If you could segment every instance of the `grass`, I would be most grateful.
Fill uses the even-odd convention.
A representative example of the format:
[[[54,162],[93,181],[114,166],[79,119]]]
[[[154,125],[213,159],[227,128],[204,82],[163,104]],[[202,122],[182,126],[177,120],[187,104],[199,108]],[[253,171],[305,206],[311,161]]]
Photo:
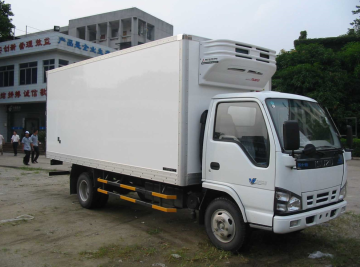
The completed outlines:
[[[155,260],[155,256],[161,259],[166,266],[231,266],[239,266],[243,265],[258,266],[322,266],[330,265],[335,266],[360,266],[360,215],[348,212],[342,216],[332,221],[316,226],[307,229],[302,232],[284,235],[276,235],[270,232],[262,231],[253,231],[250,243],[247,249],[237,254],[216,249],[209,241],[201,242],[196,245],[190,244],[186,247],[179,247],[170,241],[154,241],[150,246],[145,244],[125,246],[117,244],[104,245],[95,251],[86,251],[79,253],[86,259],[92,259],[107,258],[111,260],[120,259],[136,262],[148,257]],[[309,259],[308,255],[317,251],[333,254],[334,258]],[[155,228],[147,231],[148,234],[153,235],[160,233],[159,229]],[[172,254],[179,254],[180,258],[173,257]],[[159,237],[153,237],[153,240],[161,239],[160,235]]]
[[[39,172],[41,171],[50,172],[55,171],[59,171],[56,169],[52,169],[50,170],[41,168],[25,167],[19,167],[18,169],[25,171],[33,171],[37,174],[41,173]]]
[[[19,167],[18,169],[26,171],[47,171],[44,169],[40,168],[26,167]]]
[[[171,263],[176,263],[180,266],[194,266],[192,265],[199,266],[217,266],[217,263],[228,261],[233,254],[230,252],[217,249],[209,242],[199,242],[197,248],[198,249],[192,249],[185,247],[177,250],[173,250],[169,251],[167,257],[167,261]],[[180,256],[179,258],[174,257],[173,254],[176,254]],[[248,261],[243,261],[244,263]]]
[[[150,235],[156,235],[162,232],[161,231],[161,230],[157,228],[149,230],[146,232]]]
[[[285,235],[276,235],[269,233],[257,231],[253,233],[249,251],[242,254],[252,262],[259,264],[276,265],[299,266],[321,265],[346,266],[353,266],[360,265],[360,241],[359,237],[360,225],[360,216],[352,213],[347,213],[342,216],[330,222],[309,228],[302,232]],[[334,258],[309,259],[308,255],[317,251],[333,254]]]
[[[135,253],[139,253],[139,251],[143,251],[144,249],[143,247],[139,245],[135,245],[123,246],[115,244],[109,244],[111,245],[106,245],[101,247],[96,251],[86,251],[80,252],[80,255],[89,258],[99,259],[100,258],[108,258],[112,259],[117,258],[128,258]]]

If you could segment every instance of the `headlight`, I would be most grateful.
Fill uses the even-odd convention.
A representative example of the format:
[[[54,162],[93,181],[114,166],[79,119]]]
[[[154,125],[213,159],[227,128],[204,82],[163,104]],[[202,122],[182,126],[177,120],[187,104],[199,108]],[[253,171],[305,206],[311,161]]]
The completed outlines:
[[[280,201],[283,201],[288,202],[290,197],[291,196],[287,193],[278,191],[277,193],[276,191],[276,199]]]
[[[294,196],[292,196],[287,206],[287,210],[290,211],[296,211],[301,210],[301,200],[298,198]]]
[[[301,197],[291,192],[287,191],[283,189],[276,188],[275,197],[275,212],[280,213],[284,213],[300,211],[302,208],[301,201]]]
[[[345,199],[346,195],[347,183],[347,181],[344,186],[341,188],[339,196],[339,200],[341,200]]]

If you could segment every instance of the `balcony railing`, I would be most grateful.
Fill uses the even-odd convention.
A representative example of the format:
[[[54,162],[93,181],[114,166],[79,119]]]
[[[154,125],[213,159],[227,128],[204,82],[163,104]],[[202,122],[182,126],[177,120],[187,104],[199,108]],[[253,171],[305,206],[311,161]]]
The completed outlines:
[[[131,42],[131,36],[122,36],[120,42],[123,42],[121,43],[126,42]]]

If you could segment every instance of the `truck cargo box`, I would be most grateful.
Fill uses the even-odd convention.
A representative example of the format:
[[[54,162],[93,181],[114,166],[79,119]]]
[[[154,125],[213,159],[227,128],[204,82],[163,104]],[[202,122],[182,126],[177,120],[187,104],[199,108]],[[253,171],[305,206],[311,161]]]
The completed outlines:
[[[52,70],[48,72],[47,99],[47,158],[53,159],[180,186],[196,184],[201,183],[201,164],[199,153],[200,116],[208,108],[211,98],[217,94],[234,92],[266,90],[266,84],[275,71],[275,52],[267,49],[229,40],[212,40],[186,35],[178,35],[119,51]]]

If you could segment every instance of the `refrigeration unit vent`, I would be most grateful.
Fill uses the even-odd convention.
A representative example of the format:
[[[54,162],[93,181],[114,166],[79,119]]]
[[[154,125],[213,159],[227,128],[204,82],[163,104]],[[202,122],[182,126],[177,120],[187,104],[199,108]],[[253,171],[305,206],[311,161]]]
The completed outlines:
[[[272,77],[276,70],[275,51],[268,49],[244,43],[227,40],[209,40],[200,43],[199,84],[204,85],[219,86],[229,88],[234,88],[248,91],[257,90],[264,90],[266,84]]]

